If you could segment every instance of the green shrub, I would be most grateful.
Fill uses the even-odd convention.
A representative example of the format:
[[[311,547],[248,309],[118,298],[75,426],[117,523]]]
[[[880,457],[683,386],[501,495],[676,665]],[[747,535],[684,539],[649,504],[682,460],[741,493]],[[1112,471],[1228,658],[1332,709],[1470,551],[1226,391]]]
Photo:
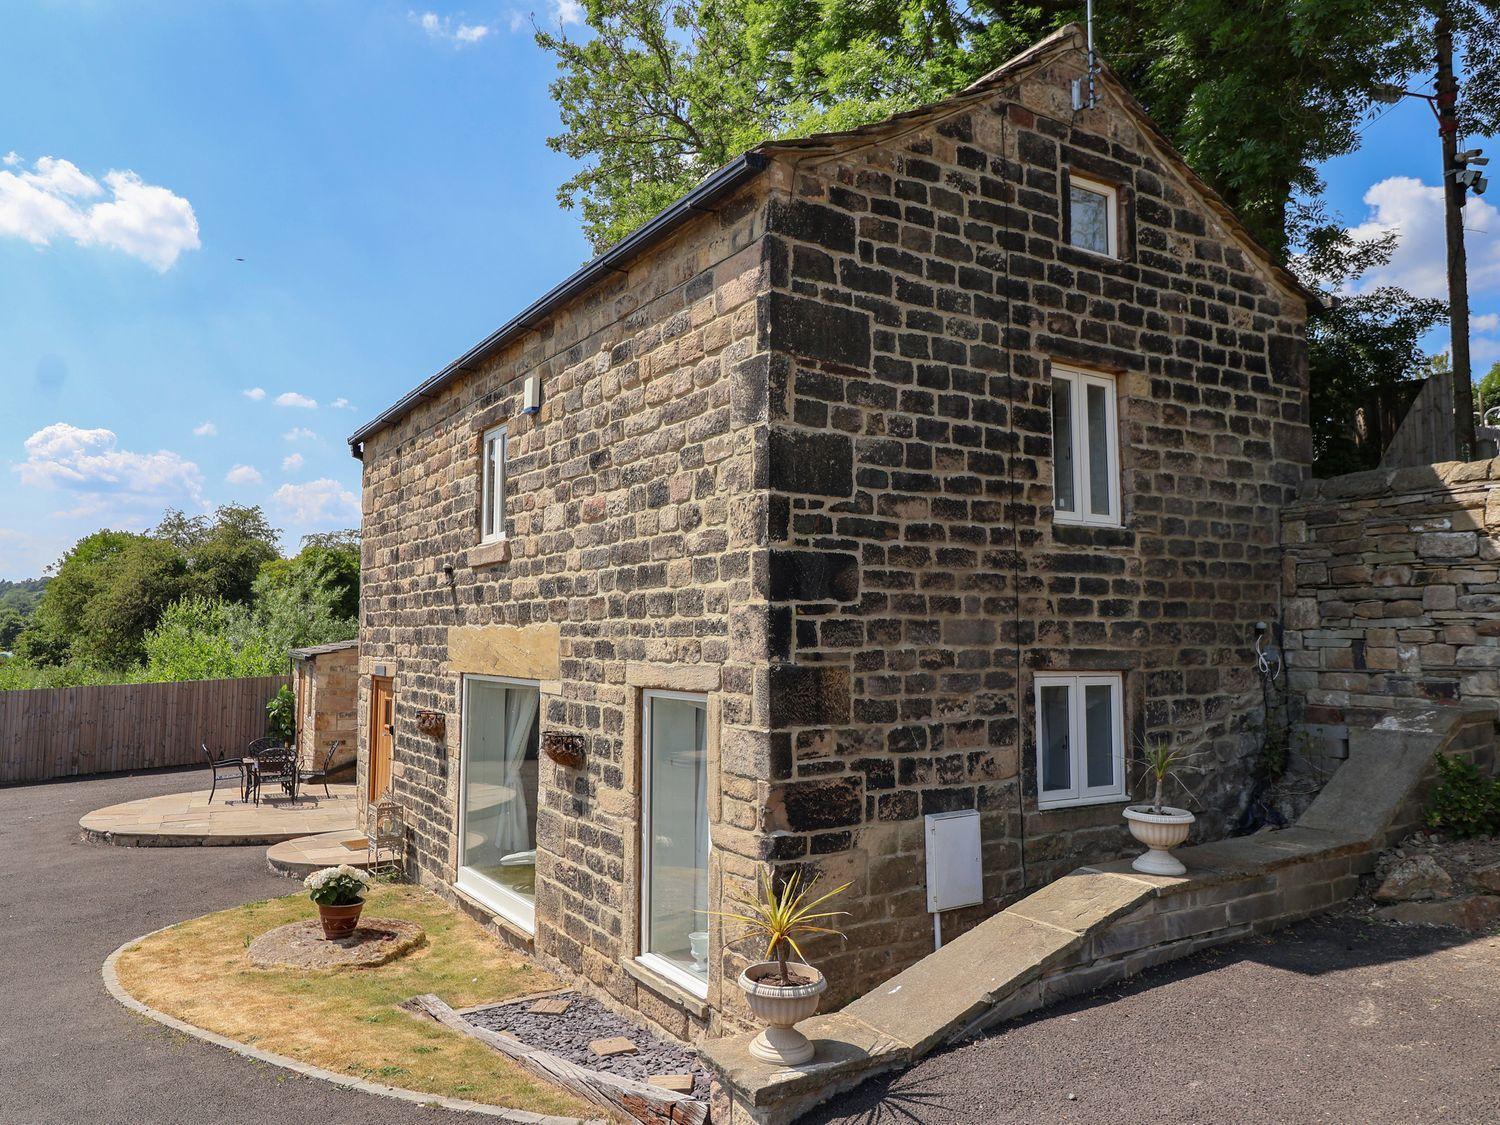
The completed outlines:
[[[296,695],[289,686],[282,685],[266,705],[268,720],[268,735],[280,739],[285,745],[291,745],[295,739],[296,721]]]
[[[1428,800],[1427,821],[1429,828],[1460,838],[1500,834],[1500,780],[1487,778],[1472,762],[1439,753],[1435,756],[1440,780]]]

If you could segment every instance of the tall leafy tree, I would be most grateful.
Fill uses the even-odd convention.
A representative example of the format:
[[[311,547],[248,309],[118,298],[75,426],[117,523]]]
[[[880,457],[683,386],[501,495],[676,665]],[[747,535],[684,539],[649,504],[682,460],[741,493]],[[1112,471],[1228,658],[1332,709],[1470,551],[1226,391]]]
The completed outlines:
[[[189,517],[176,510],[168,509],[152,535],[171,544],[186,557],[189,567],[189,585],[191,592],[202,597],[245,603],[251,598],[253,584],[262,566],[279,558],[279,532],[271,526],[259,506],[225,505],[218,508],[211,518],[200,516]]]

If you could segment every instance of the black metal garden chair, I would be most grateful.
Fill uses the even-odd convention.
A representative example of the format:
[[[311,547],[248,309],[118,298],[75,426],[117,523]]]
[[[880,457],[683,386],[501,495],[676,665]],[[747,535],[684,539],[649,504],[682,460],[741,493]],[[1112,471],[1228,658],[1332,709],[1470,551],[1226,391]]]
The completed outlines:
[[[238,783],[242,801],[246,798],[245,771],[244,764],[240,757],[215,758],[205,743],[200,743],[205,762],[211,771],[212,781],[208,803],[211,804],[216,791],[218,780],[229,780],[232,776]]]
[[[284,794],[291,799],[296,799],[298,772],[295,749],[278,745],[265,749],[255,756],[255,803],[259,805],[262,786],[268,781],[279,781]]]
[[[320,763],[310,768],[298,768],[298,785],[310,782],[318,782],[323,785],[326,797],[331,797],[327,781],[335,754],[342,744],[342,740],[334,740],[329,745]]]

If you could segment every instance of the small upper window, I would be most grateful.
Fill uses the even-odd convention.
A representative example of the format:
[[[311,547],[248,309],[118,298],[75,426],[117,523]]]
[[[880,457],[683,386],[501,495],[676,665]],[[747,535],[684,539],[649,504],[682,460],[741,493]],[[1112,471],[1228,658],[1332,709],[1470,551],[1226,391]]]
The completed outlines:
[[[481,541],[486,542],[502,539],[505,535],[505,510],[506,470],[505,464],[507,437],[505,427],[497,427],[485,432],[482,443]]]
[[[1054,366],[1052,396],[1053,428],[1054,521],[1109,526],[1120,526],[1119,463],[1116,388],[1113,377]]]
[[[1122,800],[1126,795],[1120,674],[1038,674],[1035,679],[1038,804],[1039,809]]]
[[[1118,257],[1117,210],[1117,193],[1114,187],[1073,176],[1069,176],[1069,240],[1073,246],[1106,256]]]

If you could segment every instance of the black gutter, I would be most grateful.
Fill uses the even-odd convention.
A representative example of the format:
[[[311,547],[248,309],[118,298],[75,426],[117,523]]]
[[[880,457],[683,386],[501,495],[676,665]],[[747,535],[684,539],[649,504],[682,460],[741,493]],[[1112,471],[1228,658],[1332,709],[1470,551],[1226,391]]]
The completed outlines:
[[[401,418],[418,403],[466,372],[467,366],[535,325],[546,316],[596,283],[604,274],[618,269],[679,227],[693,215],[710,211],[711,205],[761,172],[770,160],[763,154],[748,151],[707,176],[691,191],[602,254],[590,261],[485,339],[415,388],[370,422],[366,423],[348,439],[353,457],[362,458],[362,444],[368,437]]]

